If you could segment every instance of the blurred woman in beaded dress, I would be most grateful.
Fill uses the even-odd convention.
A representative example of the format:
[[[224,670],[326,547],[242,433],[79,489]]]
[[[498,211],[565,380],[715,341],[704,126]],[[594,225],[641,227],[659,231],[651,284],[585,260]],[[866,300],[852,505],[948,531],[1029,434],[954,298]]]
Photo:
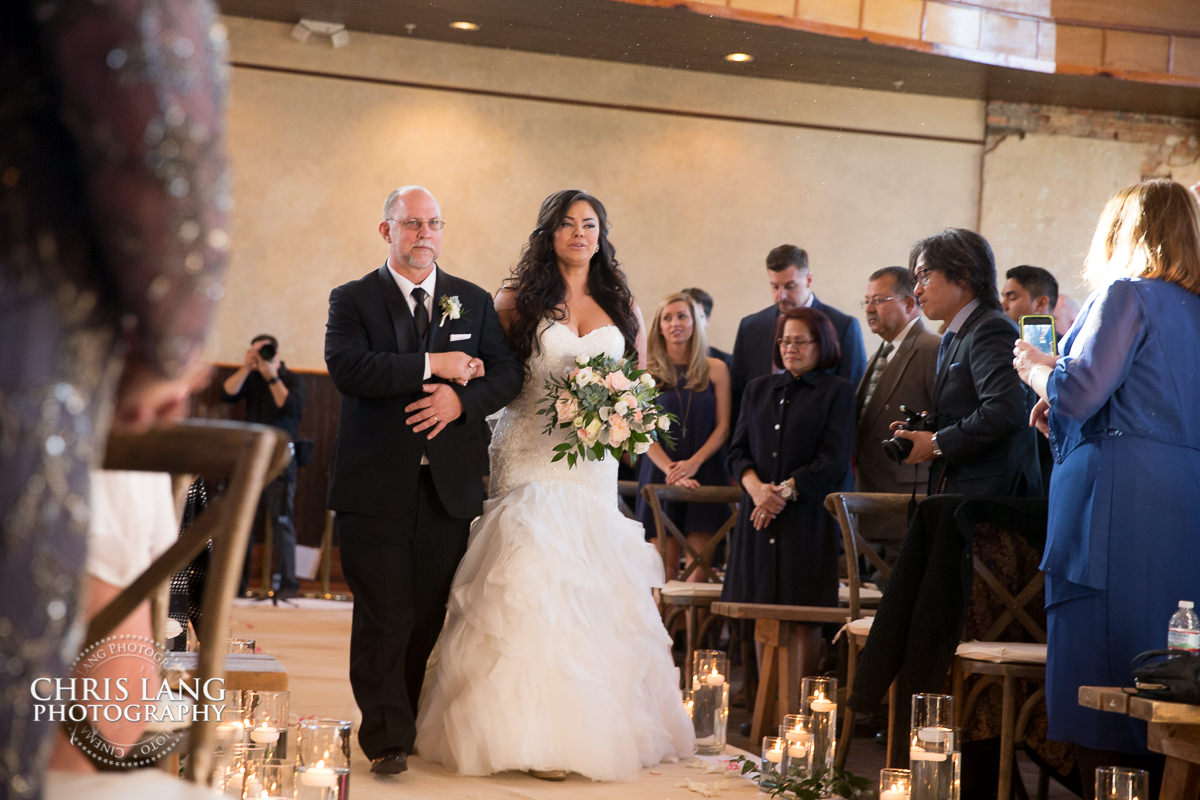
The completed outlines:
[[[729,371],[722,359],[709,357],[704,326],[698,323],[697,303],[688,294],[678,293],[666,297],[659,305],[647,334],[647,368],[663,392],[658,399],[664,410],[677,417],[668,432],[671,443],[653,443],[639,462],[638,484],[678,484],[684,486],[727,485],[729,481],[722,457],[722,446],[729,437],[732,402]],[[667,503],[662,510],[688,539],[692,547],[699,551],[727,517],[726,508],[712,503]],[[676,576],[681,547],[670,537],[666,543],[666,568],[668,581]],[[651,540],[657,536],[652,513],[638,492],[637,514]],[[704,580],[699,569],[690,575],[688,580]]]
[[[5,344],[0,376],[0,717],[0,739],[7,745],[0,766],[0,798],[39,798],[52,724],[32,722],[30,684],[35,676],[60,677],[82,643],[74,626],[86,549],[88,469],[99,460],[110,425],[136,429],[182,415],[188,394],[206,372],[199,357],[221,287],[226,247],[227,182],[224,154],[224,37],[209,3],[196,0],[111,0],[104,2],[17,0],[0,28],[0,283],[0,341]]]

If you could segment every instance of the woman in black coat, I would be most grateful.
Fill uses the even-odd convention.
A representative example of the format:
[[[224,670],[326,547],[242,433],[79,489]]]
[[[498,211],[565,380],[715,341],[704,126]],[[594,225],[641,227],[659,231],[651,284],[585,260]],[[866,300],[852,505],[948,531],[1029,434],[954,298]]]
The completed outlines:
[[[838,539],[836,523],[822,505],[827,494],[848,487],[854,426],[854,385],[827,371],[839,362],[839,349],[833,325],[823,313],[809,308],[794,308],[780,316],[775,330],[773,362],[785,372],[759,377],[746,386],[728,460],[729,471],[746,490],[732,538],[722,601],[801,605],[837,605]],[[813,674],[819,652],[819,626],[813,625],[798,639],[793,661],[800,674]]]

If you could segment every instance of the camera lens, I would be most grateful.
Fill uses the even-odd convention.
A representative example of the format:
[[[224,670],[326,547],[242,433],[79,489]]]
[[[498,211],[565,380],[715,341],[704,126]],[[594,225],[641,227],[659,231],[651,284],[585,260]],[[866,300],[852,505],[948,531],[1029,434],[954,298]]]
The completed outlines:
[[[910,439],[894,438],[882,442],[882,447],[885,454],[890,460],[897,464],[902,464],[911,452],[913,448],[913,443]]]
[[[262,345],[259,349],[259,357],[266,361],[272,361],[275,357],[277,350],[276,346],[268,342]]]

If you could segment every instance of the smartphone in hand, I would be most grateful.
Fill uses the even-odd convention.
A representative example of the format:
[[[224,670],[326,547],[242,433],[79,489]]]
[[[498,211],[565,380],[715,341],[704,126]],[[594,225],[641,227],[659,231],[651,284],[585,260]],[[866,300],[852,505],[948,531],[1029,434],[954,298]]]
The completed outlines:
[[[1019,320],[1020,330],[1020,339],[1034,345],[1038,350],[1057,356],[1057,348],[1053,317],[1049,315],[1022,315]]]

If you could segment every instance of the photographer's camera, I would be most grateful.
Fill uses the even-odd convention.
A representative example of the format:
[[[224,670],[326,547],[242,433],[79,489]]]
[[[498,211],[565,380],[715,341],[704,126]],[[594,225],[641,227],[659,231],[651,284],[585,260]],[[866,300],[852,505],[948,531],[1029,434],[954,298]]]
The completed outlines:
[[[897,464],[902,464],[911,452],[913,448],[913,442],[906,438],[898,438],[894,437],[883,441],[882,445],[884,452],[890,460]],[[918,413],[911,410],[903,404],[898,407],[905,414],[906,419],[899,429],[912,431],[925,430],[934,430],[925,411]]]

